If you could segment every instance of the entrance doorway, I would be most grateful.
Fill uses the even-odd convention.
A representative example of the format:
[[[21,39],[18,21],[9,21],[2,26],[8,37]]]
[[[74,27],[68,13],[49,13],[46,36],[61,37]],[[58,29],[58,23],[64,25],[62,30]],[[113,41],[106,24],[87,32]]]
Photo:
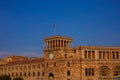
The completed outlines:
[[[53,73],[50,73],[48,77],[49,79],[50,80],[54,80],[54,76]]]

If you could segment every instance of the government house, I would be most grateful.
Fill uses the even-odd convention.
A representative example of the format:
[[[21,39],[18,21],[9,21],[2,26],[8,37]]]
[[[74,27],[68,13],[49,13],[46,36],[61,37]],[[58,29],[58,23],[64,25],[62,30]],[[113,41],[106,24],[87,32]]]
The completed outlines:
[[[21,77],[25,79],[23,80],[115,80],[120,77],[120,47],[106,46],[79,46],[73,47],[72,45],[73,39],[68,37],[62,36],[51,36],[44,39],[44,56],[39,58],[30,58],[23,56],[19,56],[13,55],[0,59],[0,75],[9,75],[12,79],[17,77]]]

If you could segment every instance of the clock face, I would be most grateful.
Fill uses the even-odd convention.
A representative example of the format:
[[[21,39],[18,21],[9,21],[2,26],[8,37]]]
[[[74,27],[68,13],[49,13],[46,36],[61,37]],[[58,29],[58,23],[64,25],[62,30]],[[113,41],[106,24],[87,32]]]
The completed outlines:
[[[50,60],[51,59],[53,59],[53,54],[51,52],[49,55]]]

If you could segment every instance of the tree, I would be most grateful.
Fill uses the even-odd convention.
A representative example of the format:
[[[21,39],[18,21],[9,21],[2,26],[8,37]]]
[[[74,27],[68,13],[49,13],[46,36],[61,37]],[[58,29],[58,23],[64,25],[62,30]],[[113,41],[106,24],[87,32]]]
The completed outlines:
[[[0,76],[0,80],[11,80],[10,76],[5,75],[1,75],[3,76]]]
[[[25,80],[21,77],[16,77],[18,78],[14,78],[13,80]]]

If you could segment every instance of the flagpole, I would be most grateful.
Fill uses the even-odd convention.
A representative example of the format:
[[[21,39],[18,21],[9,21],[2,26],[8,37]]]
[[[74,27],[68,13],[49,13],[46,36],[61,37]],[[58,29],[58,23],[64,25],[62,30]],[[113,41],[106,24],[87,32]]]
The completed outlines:
[[[56,35],[56,23],[54,23],[53,26],[54,35]]]

